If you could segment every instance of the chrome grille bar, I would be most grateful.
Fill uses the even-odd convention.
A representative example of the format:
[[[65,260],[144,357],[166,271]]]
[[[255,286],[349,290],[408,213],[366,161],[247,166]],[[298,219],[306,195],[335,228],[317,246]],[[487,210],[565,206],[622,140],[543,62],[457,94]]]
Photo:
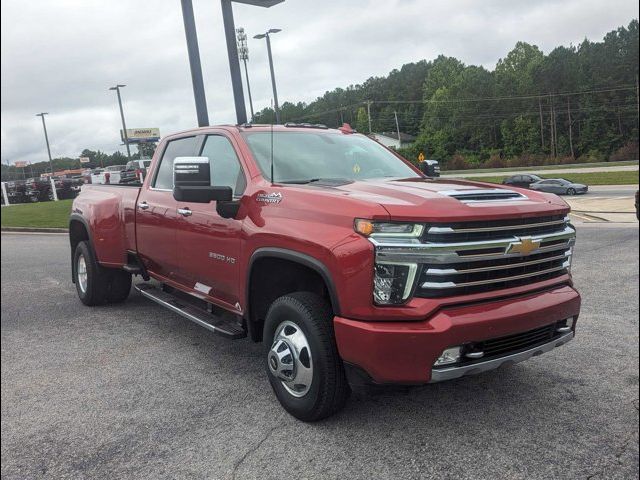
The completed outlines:
[[[449,275],[464,274],[503,270],[521,267],[525,267],[533,265],[551,262],[565,259],[571,256],[571,252],[568,250],[561,255],[539,259],[531,261],[515,263],[511,263],[503,265],[497,265],[488,267],[467,269],[460,270],[452,268],[448,269],[430,268],[426,270],[426,275]]]
[[[375,246],[377,262],[405,262],[426,263],[430,264],[457,263],[473,261],[494,260],[505,258],[515,258],[529,256],[519,253],[505,253],[509,246],[520,241],[518,236],[510,236],[505,239],[481,241],[446,243],[422,243],[418,240],[412,241],[403,240],[397,241],[387,239],[382,243],[375,239],[370,239]],[[529,254],[561,250],[565,250],[573,245],[575,241],[575,230],[568,224],[562,231],[531,236],[531,241],[540,242],[540,247]],[[471,254],[464,255],[464,252],[475,252]]]
[[[569,267],[570,262],[566,261],[561,266],[539,271],[513,276],[495,278],[479,281],[459,283],[451,282],[425,282],[421,284],[421,288],[434,289],[445,289],[469,287],[483,285],[506,282],[518,280],[535,277],[563,270]]]

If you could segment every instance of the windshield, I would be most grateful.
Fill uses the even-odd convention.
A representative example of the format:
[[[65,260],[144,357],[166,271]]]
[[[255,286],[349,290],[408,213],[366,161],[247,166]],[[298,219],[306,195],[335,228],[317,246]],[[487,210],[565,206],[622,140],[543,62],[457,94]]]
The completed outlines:
[[[393,154],[374,141],[361,135],[348,135],[340,133],[316,132],[279,132],[273,132],[273,143],[274,181],[284,183],[305,183],[319,180],[332,179],[353,181],[388,177],[420,177],[417,173]],[[244,136],[265,178],[271,181],[271,132],[245,132]]]

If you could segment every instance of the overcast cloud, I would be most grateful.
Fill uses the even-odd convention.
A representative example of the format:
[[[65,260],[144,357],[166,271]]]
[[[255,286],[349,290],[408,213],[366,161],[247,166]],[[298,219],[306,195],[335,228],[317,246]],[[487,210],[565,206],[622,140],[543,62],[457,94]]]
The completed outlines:
[[[40,119],[33,115],[45,110],[53,156],[77,157],[84,147],[109,152],[124,150],[119,141],[120,122],[115,94],[106,89],[116,83],[128,84],[122,92],[128,127],[159,127],[162,134],[194,127],[196,121],[180,4],[180,0],[133,1],[129,0],[2,0],[1,162],[24,160],[34,162],[47,159]],[[234,8],[236,26],[243,26],[249,34],[249,72],[256,111],[270,104],[270,88],[265,43],[250,37],[271,27],[284,29],[272,41],[280,101],[309,101],[336,87],[360,83],[372,76],[383,75],[404,63],[446,55],[493,69],[498,58],[503,57],[519,39],[535,44],[546,52],[560,44],[578,43],[586,37],[598,41],[607,32],[638,17],[638,3],[634,0],[492,0],[290,0],[269,10],[237,4]],[[193,0],[211,123],[232,123],[235,119],[219,0]]]

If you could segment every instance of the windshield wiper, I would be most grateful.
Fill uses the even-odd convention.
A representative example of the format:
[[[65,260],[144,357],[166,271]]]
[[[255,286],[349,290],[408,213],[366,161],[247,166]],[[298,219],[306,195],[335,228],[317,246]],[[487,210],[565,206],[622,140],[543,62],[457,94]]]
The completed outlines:
[[[353,180],[345,178],[313,178],[311,179],[289,180],[285,181],[281,181],[280,183],[293,184],[305,184],[316,183],[337,184],[341,184],[352,183]]]

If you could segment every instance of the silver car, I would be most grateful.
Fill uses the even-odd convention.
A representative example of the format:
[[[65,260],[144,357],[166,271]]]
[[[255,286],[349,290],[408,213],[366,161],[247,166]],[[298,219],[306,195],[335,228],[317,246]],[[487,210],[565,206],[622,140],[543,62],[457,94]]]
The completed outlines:
[[[578,183],[574,183],[568,180],[560,178],[555,179],[544,179],[531,184],[529,188],[534,190],[562,195],[568,195],[585,194],[588,190],[588,186]]]

